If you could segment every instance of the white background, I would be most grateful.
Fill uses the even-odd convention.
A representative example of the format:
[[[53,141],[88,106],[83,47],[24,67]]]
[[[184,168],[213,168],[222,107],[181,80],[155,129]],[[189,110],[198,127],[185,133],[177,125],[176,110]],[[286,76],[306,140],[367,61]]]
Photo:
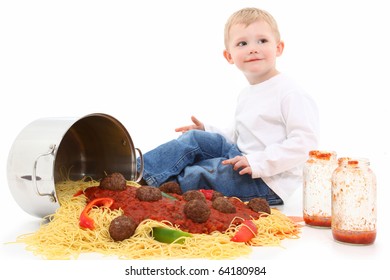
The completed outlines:
[[[285,47],[284,55],[278,59],[278,69],[296,79],[316,99],[321,115],[321,148],[335,150],[339,156],[355,156],[368,157],[378,178],[378,240],[373,246],[359,247],[341,245],[333,242],[329,231],[305,228],[300,240],[287,241],[283,250],[279,248],[257,248],[249,261],[245,260],[241,264],[266,265],[270,271],[264,279],[280,276],[317,276],[325,278],[335,276],[332,266],[342,268],[341,275],[349,276],[376,275],[388,253],[389,222],[387,218],[389,190],[388,123],[389,113],[387,97],[390,92],[388,72],[390,41],[388,37],[390,22],[386,1],[372,0],[358,1],[262,0],[252,1],[213,0],[201,1],[158,0],[142,1],[14,1],[0,1],[0,87],[1,141],[0,150],[1,243],[12,241],[19,235],[37,228],[39,221],[21,210],[10,193],[7,181],[7,156],[13,142],[21,130],[32,121],[44,117],[81,117],[96,112],[109,114],[121,121],[129,132],[136,147],[145,152],[162,143],[178,136],[174,131],[176,127],[190,123],[190,116],[195,115],[202,121],[222,125],[232,119],[237,94],[247,83],[243,75],[223,58],[223,30],[226,19],[235,11],[246,6],[255,6],[269,11],[277,19]],[[111,272],[118,278],[124,277],[123,269],[132,262],[108,262],[109,270],[94,262],[52,262],[49,267],[45,261],[30,262],[39,259],[16,245],[0,244],[1,272],[23,277],[36,273],[52,278],[91,274],[94,278]],[[296,193],[296,201],[283,209],[289,214],[301,214],[300,193]],[[318,272],[307,270],[308,263]],[[205,264],[217,268],[221,263]],[[322,267],[330,268],[326,274]]]

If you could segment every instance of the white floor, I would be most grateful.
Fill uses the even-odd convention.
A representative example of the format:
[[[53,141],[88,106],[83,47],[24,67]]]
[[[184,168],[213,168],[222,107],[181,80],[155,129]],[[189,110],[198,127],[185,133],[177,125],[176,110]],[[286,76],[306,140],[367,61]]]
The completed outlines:
[[[334,268],[338,268],[337,276],[353,276],[356,280],[365,275],[373,276],[379,273],[378,269],[383,267],[385,260],[389,259],[389,243],[390,229],[386,214],[390,212],[386,195],[380,191],[378,195],[378,228],[377,239],[373,245],[365,246],[357,246],[341,244],[334,241],[330,229],[322,229],[304,226],[299,239],[282,241],[282,247],[263,247],[253,248],[253,253],[248,257],[231,261],[214,261],[202,260],[190,261],[186,260],[168,261],[119,261],[115,259],[102,257],[98,255],[82,255],[78,261],[32,261],[42,259],[25,250],[24,246],[19,244],[3,244],[14,240],[18,235],[36,230],[39,225],[39,219],[31,216],[20,210],[9,195],[1,199],[8,201],[11,214],[1,215],[4,226],[1,231],[0,258],[1,266],[0,275],[8,271],[14,275],[28,276],[32,273],[39,273],[46,271],[44,277],[52,277],[50,271],[54,272],[61,271],[60,277],[67,275],[102,275],[114,273],[125,278],[125,271],[129,266],[138,268],[147,267],[151,268],[166,267],[183,267],[187,269],[203,267],[215,272],[211,278],[229,279],[218,273],[219,269],[227,267],[265,267],[268,272],[265,279],[281,279],[278,277],[289,277],[296,274],[303,279],[309,279],[314,270],[320,272],[315,278],[320,279],[326,279],[335,274]],[[299,190],[292,199],[279,209],[287,215],[301,215],[301,193]],[[387,188],[388,183],[378,179],[379,189]],[[105,266],[95,265],[98,260],[105,260]],[[332,269],[328,272],[323,274],[322,269]],[[250,277],[245,279],[257,279],[254,275]],[[17,269],[22,265],[24,269]]]

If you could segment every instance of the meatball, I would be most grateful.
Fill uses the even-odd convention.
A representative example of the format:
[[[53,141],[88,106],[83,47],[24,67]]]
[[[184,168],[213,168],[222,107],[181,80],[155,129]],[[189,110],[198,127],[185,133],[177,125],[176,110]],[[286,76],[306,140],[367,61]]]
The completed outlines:
[[[137,226],[137,225],[131,217],[125,216],[123,216],[125,215],[114,218],[111,222],[109,228],[109,233],[111,237],[114,241],[121,241],[130,238],[134,233]]]
[[[184,200],[189,201],[195,199],[206,201],[204,194],[197,190],[188,190],[190,191],[186,191],[183,195]]]
[[[220,197],[224,197],[224,196],[221,192],[215,191],[213,191],[213,194],[211,199],[213,202],[216,198]]]
[[[169,193],[174,193],[180,195],[182,194],[182,191],[179,184],[177,182],[171,181],[172,182],[167,182],[161,185],[159,188],[162,192]]]
[[[231,202],[228,198],[223,197],[219,197],[214,200],[213,200],[212,204],[213,208],[223,213],[236,213],[236,208]]]
[[[193,199],[189,201],[184,205],[184,212],[188,219],[189,219],[197,223],[202,223],[207,221],[211,213],[211,212],[205,200],[195,199]]]
[[[256,212],[264,212],[270,214],[271,212],[270,206],[266,200],[267,199],[261,198],[253,198],[248,202],[247,206],[251,209]]]
[[[113,173],[103,178],[100,182],[99,187],[103,189],[114,190],[125,190],[127,186],[126,184],[126,180],[122,174],[120,173]]]
[[[162,195],[160,189],[159,189],[155,187],[146,186],[142,186],[136,189],[136,196],[139,200],[144,201],[157,201],[161,199],[162,199]]]

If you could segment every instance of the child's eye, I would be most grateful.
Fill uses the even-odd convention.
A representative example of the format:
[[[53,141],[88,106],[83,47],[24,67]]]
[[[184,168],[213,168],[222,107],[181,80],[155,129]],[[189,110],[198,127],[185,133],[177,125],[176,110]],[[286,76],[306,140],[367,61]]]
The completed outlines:
[[[238,41],[237,46],[241,47],[247,45],[247,42],[243,41],[240,42],[239,43]]]
[[[267,40],[265,39],[259,39],[258,42],[258,44],[263,44],[267,42]]]

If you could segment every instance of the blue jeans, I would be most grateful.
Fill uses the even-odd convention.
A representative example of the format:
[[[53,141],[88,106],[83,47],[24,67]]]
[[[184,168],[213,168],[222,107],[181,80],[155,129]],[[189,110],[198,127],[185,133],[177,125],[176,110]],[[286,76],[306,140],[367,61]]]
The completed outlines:
[[[226,196],[232,196],[237,197],[244,201],[257,197],[265,198],[270,205],[279,205],[284,203],[264,182],[261,178],[253,179],[249,174],[239,175],[238,171],[234,170],[232,165],[223,165],[222,161],[242,154],[236,145],[228,143],[224,137],[219,134],[207,132],[199,130],[191,130],[181,135],[178,139],[167,142],[148,152],[143,155],[144,163],[143,178],[148,185],[157,187],[166,182],[171,181],[177,182],[180,186],[183,192],[190,190],[203,189],[211,189],[220,192]],[[141,159],[137,158],[137,166],[139,169]]]

